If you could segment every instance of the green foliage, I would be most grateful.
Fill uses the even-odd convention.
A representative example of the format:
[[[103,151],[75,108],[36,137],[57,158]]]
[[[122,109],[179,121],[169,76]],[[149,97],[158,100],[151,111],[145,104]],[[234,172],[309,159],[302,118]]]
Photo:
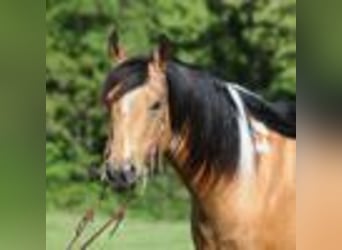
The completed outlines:
[[[46,20],[47,24],[46,41],[46,155],[47,201],[51,206],[66,207],[79,207],[90,194],[98,192],[98,187],[89,187],[86,183],[86,168],[90,162],[100,160],[105,140],[105,114],[99,100],[101,86],[105,76],[111,66],[105,52],[107,34],[109,27],[116,26],[120,32],[121,39],[130,55],[150,51],[161,33],[165,34],[174,42],[174,56],[188,62],[204,66],[228,81],[235,81],[262,92],[269,97],[294,95],[296,90],[296,0],[279,1],[267,0],[246,1],[238,0],[194,0],[190,1],[178,0],[113,0],[109,1],[77,0],[73,1],[59,0],[46,0]],[[184,191],[179,184],[169,184],[178,182],[169,174],[151,183],[148,188],[145,199],[135,206],[156,216],[165,216],[160,214],[161,209],[150,205],[158,201],[167,213],[174,213],[174,217],[180,217],[182,213],[177,211],[186,209],[177,200],[185,201]],[[181,208],[173,209],[173,205]]]
[[[89,249],[103,249],[138,250],[149,250],[153,249],[170,250],[186,250],[193,249],[193,244],[191,240],[190,226],[188,222],[152,221],[136,219],[126,218],[120,226],[114,237],[109,238],[108,234],[110,230],[105,231],[94,243]],[[66,245],[71,239],[73,235],[75,226],[81,215],[80,213],[67,213],[53,211],[46,214],[46,249],[55,250],[65,249]],[[89,225],[83,235],[75,245],[75,249],[79,249],[81,244],[104,223],[109,217],[97,212],[94,222]]]

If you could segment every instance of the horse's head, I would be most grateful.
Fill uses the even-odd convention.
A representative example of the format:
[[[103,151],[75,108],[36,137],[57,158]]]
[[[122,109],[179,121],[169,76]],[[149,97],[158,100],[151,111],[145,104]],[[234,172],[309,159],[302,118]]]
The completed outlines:
[[[116,58],[114,59],[119,61],[119,65],[111,72],[107,78],[107,89],[105,89],[103,97],[109,112],[110,117],[109,122],[109,132],[105,156],[105,160],[106,178],[115,189],[128,189],[133,187],[139,180],[143,179],[146,175],[153,167],[157,160],[166,149],[171,136],[171,132],[169,119],[168,92],[166,76],[166,63],[168,51],[166,42],[160,44],[149,59],[143,60],[139,63],[132,64],[130,59],[126,59],[123,50],[118,44],[118,40],[116,35],[112,35],[109,44],[110,54]]]

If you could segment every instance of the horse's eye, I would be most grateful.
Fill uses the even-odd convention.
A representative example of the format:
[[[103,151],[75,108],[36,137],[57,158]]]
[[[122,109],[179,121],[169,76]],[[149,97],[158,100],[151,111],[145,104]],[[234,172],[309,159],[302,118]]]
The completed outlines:
[[[163,104],[159,101],[154,102],[149,108],[151,111],[156,111],[160,109],[162,105]]]

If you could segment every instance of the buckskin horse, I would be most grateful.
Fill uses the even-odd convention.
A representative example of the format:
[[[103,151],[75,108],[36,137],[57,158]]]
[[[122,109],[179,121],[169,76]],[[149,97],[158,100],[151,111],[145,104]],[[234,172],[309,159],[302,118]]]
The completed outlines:
[[[192,212],[191,219],[193,241],[197,250],[253,249],[296,249],[295,236],[296,201],[295,188],[296,116],[294,107],[273,105],[254,93],[236,84],[226,82],[203,70],[171,58],[171,45],[166,39],[162,39],[157,48],[148,56],[128,58],[119,43],[117,34],[113,31],[109,40],[109,50],[111,58],[119,63],[109,72],[104,85],[102,98],[109,112],[109,134],[105,154],[105,178],[114,189],[130,189],[146,177],[159,157],[163,156],[169,160],[191,195]]]

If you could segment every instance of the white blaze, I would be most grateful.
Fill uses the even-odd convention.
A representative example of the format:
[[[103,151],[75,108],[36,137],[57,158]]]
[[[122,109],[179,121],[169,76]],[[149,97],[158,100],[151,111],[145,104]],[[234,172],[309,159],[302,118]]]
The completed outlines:
[[[130,115],[131,112],[134,105],[134,101],[136,100],[136,96],[137,90],[132,90],[134,91],[129,92],[122,97],[121,106],[121,111],[124,117]],[[123,136],[123,149],[124,159],[128,160],[131,156],[132,150],[132,144],[130,140],[130,136],[128,133],[132,132],[127,130],[128,129],[123,129],[122,133],[124,133]]]

